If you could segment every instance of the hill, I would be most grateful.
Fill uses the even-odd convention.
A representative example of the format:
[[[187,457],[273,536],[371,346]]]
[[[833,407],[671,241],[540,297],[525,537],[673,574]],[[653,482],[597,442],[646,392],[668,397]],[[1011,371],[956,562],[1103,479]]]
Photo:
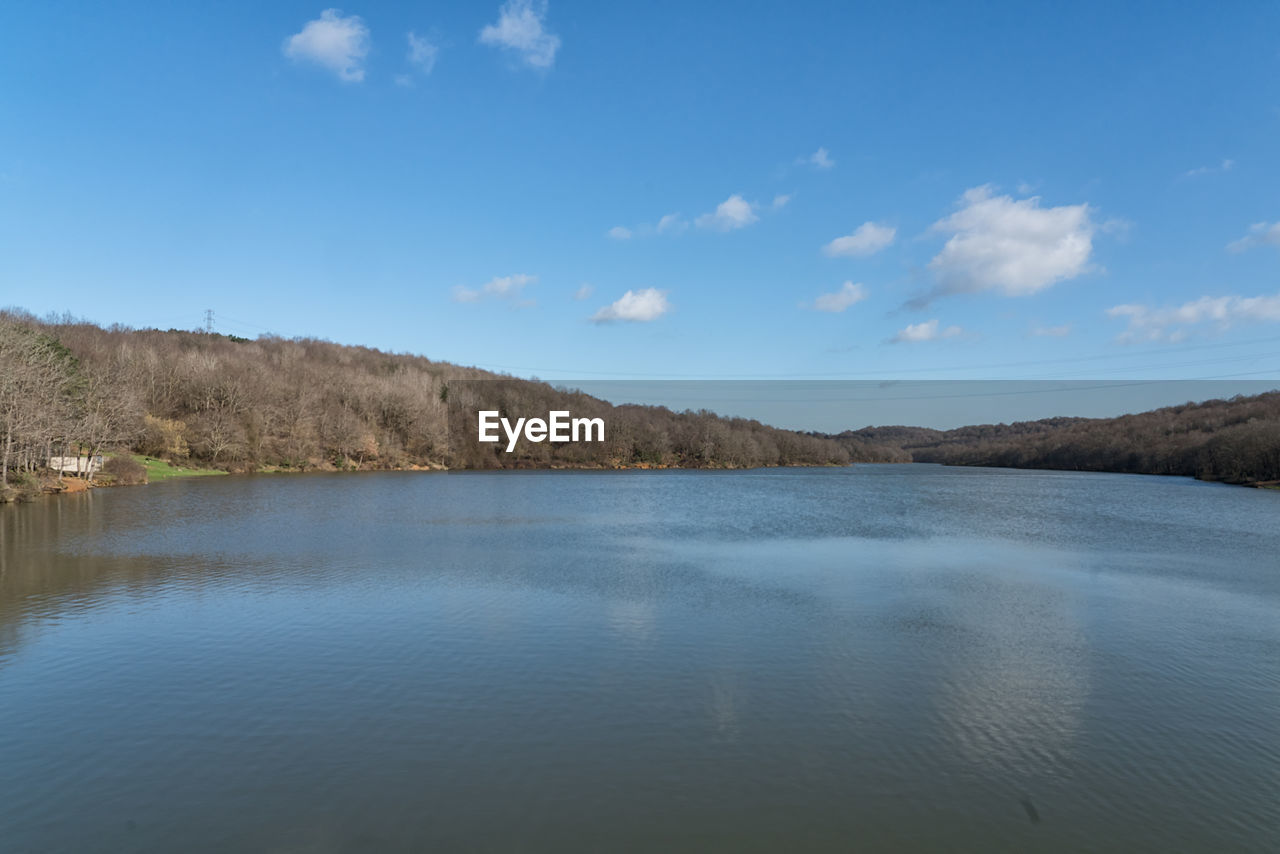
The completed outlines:
[[[893,448],[914,461],[964,465],[1181,475],[1231,483],[1265,483],[1280,480],[1280,391],[1258,395],[1184,404],[1116,418],[1092,419],[1063,417],[1009,424],[975,425],[944,431],[905,426],[873,427],[843,433],[830,437],[853,448],[871,444]]]
[[[108,328],[66,317],[43,320],[13,310],[0,312],[0,495],[10,485],[31,485],[50,457],[124,451],[182,466],[236,471],[435,468],[624,467],[735,468],[788,465],[838,465],[853,462],[909,462],[1185,475],[1208,480],[1253,484],[1280,481],[1280,392],[1179,405],[1111,419],[1059,418],[941,430],[904,426],[871,427],[830,435],[780,430],[749,419],[720,417],[705,410],[676,412],[663,407],[612,404],[574,390],[411,355],[314,339],[246,338],[180,330]],[[609,424],[604,443],[519,443],[513,453],[475,441],[476,412],[482,408],[517,417],[568,409],[576,417],[601,417]]]
[[[733,467],[846,464],[851,459],[841,442],[771,427],[752,420],[720,418],[709,412],[675,412],[661,407],[617,406],[575,391],[420,357],[312,339],[246,338],[180,330],[106,328],[67,317],[44,320],[13,310],[0,313],[0,486],[41,470],[49,457],[126,450],[185,465],[196,464],[235,471],[333,469],[548,467]],[[557,409],[608,420],[605,443],[520,444],[512,454],[471,440],[478,408],[531,418]]]

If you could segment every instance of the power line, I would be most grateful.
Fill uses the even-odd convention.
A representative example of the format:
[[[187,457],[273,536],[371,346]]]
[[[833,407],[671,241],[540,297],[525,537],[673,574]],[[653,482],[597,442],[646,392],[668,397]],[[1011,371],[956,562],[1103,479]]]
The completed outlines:
[[[951,365],[930,367],[865,371],[807,372],[795,374],[721,374],[709,377],[704,373],[682,373],[572,370],[560,368],[535,368],[475,362],[474,367],[490,370],[517,371],[530,374],[555,373],[575,378],[579,376],[601,376],[634,377],[654,379],[792,379],[836,377],[862,377],[885,378],[887,374],[921,374],[1082,363],[1094,361],[1132,358],[1171,353],[1182,353],[1278,342],[1280,337],[1266,338],[1177,347],[1161,348],[1124,353],[1111,353],[1086,356],[971,365]],[[1256,358],[1263,358],[1271,354],[1260,354]]]
[[[230,321],[236,325],[243,327],[248,327],[270,333],[273,331],[269,328],[245,321],[223,315],[223,321]]]
[[[571,379],[591,377],[631,377],[645,379],[685,379],[711,381],[722,379],[763,379],[849,378],[864,377],[878,379],[891,379],[894,375],[907,374],[911,375],[1073,364],[1135,358],[1175,353],[1184,353],[1280,342],[1280,335],[1264,338],[1159,348],[1128,352],[996,363],[874,370],[789,373],[756,373],[722,374],[579,370],[556,368],[537,368],[489,363],[473,363],[471,367],[536,375],[545,373],[562,375]],[[1116,374],[1132,370],[1146,370],[1195,366],[1270,357],[1276,353],[1269,353],[1166,365],[1154,365],[1126,368],[1109,367],[1100,373]],[[224,315],[221,319],[224,324],[277,334],[268,327]],[[212,331],[212,310],[206,310],[206,331]],[[1050,377],[1039,376],[1024,379],[1046,379]]]
[[[1280,356],[1280,350],[1262,353],[1257,353],[1184,362],[1161,364],[1153,364],[1106,369],[1090,369],[1090,375],[1106,374],[1110,375],[1185,368],[1241,362],[1255,362]],[[1016,378],[1028,380],[1072,379],[1071,377],[1059,375],[1041,375]],[[1177,381],[1176,377],[1169,381]]]
[[[1164,384],[1177,384],[1231,379],[1280,373],[1280,369],[1246,372],[1172,380],[1167,379],[1126,381],[1122,380],[1105,381],[1092,385],[1022,389],[888,397],[849,397],[837,396],[818,398],[788,397],[782,398],[717,398],[713,396],[705,396],[696,400],[665,397],[660,394],[651,397],[659,403],[647,405],[664,405],[668,403],[701,403],[709,407],[729,403],[832,403],[914,401],[926,401],[950,399],[998,397],[1020,395],[1102,390]],[[912,382],[920,384],[933,383],[1023,383],[1038,382],[1033,380],[917,380]]]

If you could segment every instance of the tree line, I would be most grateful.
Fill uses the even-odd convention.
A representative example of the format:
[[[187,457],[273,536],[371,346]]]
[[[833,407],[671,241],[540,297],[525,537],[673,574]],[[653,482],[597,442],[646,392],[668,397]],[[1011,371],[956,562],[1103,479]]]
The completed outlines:
[[[1178,475],[1231,483],[1266,483],[1280,480],[1280,390],[1262,394],[1188,403],[1115,418],[1095,419],[1060,417],[1012,424],[978,425],[944,431],[902,426],[866,428],[833,436],[839,442],[895,448],[911,461],[960,465]]]
[[[264,469],[387,469],[417,467],[634,466],[733,467],[846,464],[851,458],[844,444],[826,438],[772,428],[751,420],[722,418],[705,411],[675,412],[661,407],[613,405],[579,392],[416,356],[314,339],[262,336],[254,340],[206,332],[105,327],[66,316],[39,319],[18,310],[0,313],[0,487],[36,476],[53,456],[130,451],[183,464],[247,471]],[[484,408],[522,415],[542,415],[554,408],[607,419],[606,443],[522,445],[509,455],[467,440],[475,431],[474,411]]]
[[[239,471],[337,469],[585,467],[661,467],[738,468],[781,465],[840,465],[852,462],[913,462],[1185,475],[1234,483],[1280,481],[1280,392],[1176,406],[1110,419],[1060,418],[943,430],[904,426],[870,427],[832,435],[779,430],[753,420],[651,406],[615,405],[574,390],[415,356],[313,339],[261,336],[255,340],[206,332],[105,327],[66,316],[41,319],[11,309],[0,313],[0,489],[35,483],[51,457],[135,452],[181,464]],[[576,417],[604,417],[608,427],[605,443],[519,444],[514,453],[475,441],[476,412],[488,408],[514,418],[568,409]]]

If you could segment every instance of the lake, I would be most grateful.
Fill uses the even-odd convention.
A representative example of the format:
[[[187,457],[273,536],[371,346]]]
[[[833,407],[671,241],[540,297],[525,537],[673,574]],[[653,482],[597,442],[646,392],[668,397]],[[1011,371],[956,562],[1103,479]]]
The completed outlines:
[[[1280,851],[1280,493],[1150,476],[870,465],[851,468],[740,471],[405,473],[204,478],[109,490],[0,509],[0,849],[9,852],[745,851],[1206,852]]]

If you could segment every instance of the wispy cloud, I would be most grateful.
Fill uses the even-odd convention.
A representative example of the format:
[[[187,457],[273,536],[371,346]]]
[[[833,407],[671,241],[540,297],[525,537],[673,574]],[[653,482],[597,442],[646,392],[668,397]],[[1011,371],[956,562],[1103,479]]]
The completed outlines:
[[[488,298],[514,300],[520,297],[524,287],[537,282],[537,276],[525,274],[515,274],[508,276],[496,277],[477,289],[460,286],[454,287],[453,296],[454,301],[467,303],[480,301]]]
[[[678,212],[665,215],[660,218],[654,230],[659,234],[675,233],[683,230],[688,227],[687,221],[685,221]]]
[[[1114,306],[1106,311],[1107,317],[1127,319],[1128,328],[1117,337],[1124,343],[1167,340],[1176,342],[1188,336],[1194,327],[1205,325],[1218,332],[1223,332],[1240,323],[1255,322],[1280,322],[1280,293],[1268,296],[1244,297],[1236,295],[1216,297],[1204,296],[1177,306],[1156,308],[1141,304],[1126,304]]]
[[[842,256],[868,256],[876,253],[892,244],[896,235],[896,228],[867,221],[848,235],[834,239],[823,247],[823,253],[831,257]]]
[[[546,70],[552,66],[561,44],[560,37],[545,30],[546,0],[535,4],[532,0],[509,0],[500,7],[498,20],[495,24],[487,25],[480,32],[478,42],[513,52],[528,66]]]
[[[599,323],[620,322],[649,322],[657,319],[670,311],[670,305],[666,297],[666,292],[653,288],[635,291],[629,290],[616,301],[599,309],[591,318],[592,322]]]
[[[840,313],[868,297],[868,290],[863,284],[846,281],[839,289],[834,292],[822,294],[815,298],[809,307],[817,311],[832,313]]]
[[[671,213],[661,217],[656,224],[643,223],[632,227],[626,226],[614,226],[607,231],[606,235],[615,240],[626,240],[657,235],[667,235],[674,234],[684,231],[690,224],[678,213]]]
[[[337,74],[340,79],[349,82],[362,82],[365,76],[364,61],[370,46],[370,31],[358,15],[343,17],[338,9],[327,9],[322,12],[320,18],[307,22],[299,32],[287,38],[282,47],[283,55],[296,62],[306,62],[322,66]]]
[[[591,284],[583,283],[575,292],[573,298],[579,301],[587,299],[594,293],[594,288]]]
[[[804,165],[808,165],[821,170],[825,170],[833,168],[835,164],[828,151],[825,147],[819,147],[816,151],[809,155],[803,156],[797,159],[797,164]]]
[[[734,194],[717,206],[714,212],[701,215],[695,220],[695,224],[701,228],[724,232],[744,228],[758,221],[759,217],[756,212],[756,205],[747,201],[740,195]]]
[[[421,73],[429,75],[433,70],[439,55],[439,46],[426,37],[419,36],[411,30],[407,35],[408,47],[407,60]]]
[[[1241,252],[1254,247],[1268,245],[1280,247],[1280,222],[1271,223],[1260,222],[1252,225],[1245,236],[1228,244],[1227,249],[1232,252]]]
[[[727,232],[744,228],[759,221],[761,213],[777,212],[788,205],[792,197],[787,194],[778,194],[768,203],[749,201],[739,194],[732,194],[712,211],[696,217],[692,224],[703,230]],[[688,229],[691,223],[678,212],[663,215],[655,224],[644,223],[632,226],[617,225],[607,230],[606,235],[614,240],[622,240],[659,235],[672,235],[681,233]]]
[[[897,333],[889,340],[893,343],[917,343],[958,337],[963,334],[963,328],[953,325],[941,329],[938,319],[931,319],[920,323],[908,325]]]
[[[1023,296],[1039,292],[1057,282],[1074,278],[1090,270],[1094,234],[1098,229],[1088,204],[1042,208],[1038,196],[1017,200],[1007,195],[996,196],[990,184],[970,189],[963,194],[960,209],[934,224],[933,230],[952,234],[941,251],[929,264],[939,282],[934,291],[910,303],[920,308],[938,297],[951,294],[993,291],[1009,296]]]
[[[1032,337],[1067,337],[1071,332],[1073,327],[1069,324],[1052,326],[1042,326],[1034,327],[1031,331]]]
[[[1211,166],[1204,166],[1191,169],[1183,173],[1183,177],[1192,178],[1210,174],[1228,172],[1235,166],[1235,161],[1231,159],[1224,159],[1219,164]]]

